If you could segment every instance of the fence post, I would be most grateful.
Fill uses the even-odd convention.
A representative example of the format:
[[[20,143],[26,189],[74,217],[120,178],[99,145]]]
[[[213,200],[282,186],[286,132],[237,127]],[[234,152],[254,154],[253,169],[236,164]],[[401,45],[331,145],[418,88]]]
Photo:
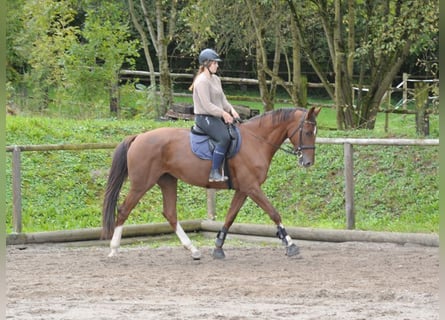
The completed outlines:
[[[14,232],[18,233],[22,232],[22,212],[21,199],[22,201],[21,192],[21,151],[18,146],[14,146],[13,152],[12,163],[12,170],[13,170],[12,174],[13,196],[13,228]]]
[[[208,219],[213,220],[215,220],[216,212],[216,190],[214,189],[207,189],[207,213]]]
[[[355,227],[354,199],[354,189],[353,166],[353,145],[349,143],[344,143],[344,165],[345,187],[345,199],[346,221],[347,229],[354,229]]]
[[[419,136],[425,136],[429,135],[429,116],[427,111],[429,102],[428,95],[429,97],[429,90],[430,88],[428,84],[423,82],[415,82],[414,85],[414,93],[416,108],[416,114],[415,118],[416,122],[416,131]]]
[[[408,84],[409,74],[405,73],[403,73],[403,89],[402,98],[403,96],[402,105],[404,110],[408,109],[407,108],[408,96]]]
[[[392,92],[391,87],[389,90],[388,88],[386,95],[387,93],[388,102],[385,114],[385,121],[384,128],[384,132],[388,132],[389,120],[389,112],[391,109],[391,98]]]

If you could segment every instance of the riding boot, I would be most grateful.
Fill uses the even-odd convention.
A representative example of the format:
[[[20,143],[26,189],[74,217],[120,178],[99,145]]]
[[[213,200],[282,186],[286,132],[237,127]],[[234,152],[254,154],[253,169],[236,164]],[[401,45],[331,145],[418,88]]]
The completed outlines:
[[[220,168],[224,160],[225,154],[225,150],[219,146],[217,146],[214,151],[213,153],[212,162],[212,166],[209,177],[209,182],[223,182],[228,180],[228,177],[226,176],[221,175],[220,170]]]

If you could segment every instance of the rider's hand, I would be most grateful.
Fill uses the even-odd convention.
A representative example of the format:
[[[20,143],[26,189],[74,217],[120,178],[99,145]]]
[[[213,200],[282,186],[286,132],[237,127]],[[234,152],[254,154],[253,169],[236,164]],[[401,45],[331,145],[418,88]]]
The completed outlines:
[[[233,108],[232,109],[231,113],[233,118],[235,119],[239,119],[240,117],[237,111]]]
[[[230,116],[230,113],[224,111],[223,116],[223,118],[225,122],[226,123],[230,124],[233,123],[234,118],[233,118],[231,114]]]

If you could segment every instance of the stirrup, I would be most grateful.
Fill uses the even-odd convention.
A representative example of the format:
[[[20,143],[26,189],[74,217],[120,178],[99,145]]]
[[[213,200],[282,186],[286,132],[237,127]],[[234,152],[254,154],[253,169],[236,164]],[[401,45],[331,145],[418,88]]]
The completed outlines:
[[[220,174],[218,169],[212,169],[209,176],[209,182],[224,182],[228,180],[228,178],[227,176],[223,176]]]

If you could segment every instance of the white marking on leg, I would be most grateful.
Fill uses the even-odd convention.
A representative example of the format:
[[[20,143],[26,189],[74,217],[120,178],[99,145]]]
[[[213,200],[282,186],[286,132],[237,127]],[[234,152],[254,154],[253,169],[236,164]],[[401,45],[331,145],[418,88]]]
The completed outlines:
[[[291,238],[288,234],[287,236],[286,234],[287,246],[291,246],[293,243]]]
[[[287,246],[291,246],[293,243],[293,242],[290,236],[287,234],[285,237],[285,238],[287,242]],[[281,222],[279,225],[281,228],[285,229],[283,224]]]
[[[200,259],[201,255],[199,250],[194,246],[189,238],[179,223],[180,222],[177,222],[176,229],[176,234],[185,248],[191,251],[193,260],[194,259]]]
[[[111,251],[108,257],[112,257],[116,255],[119,247],[120,245],[121,238],[122,236],[123,227],[122,225],[115,228],[112,239],[110,242],[110,247]]]

